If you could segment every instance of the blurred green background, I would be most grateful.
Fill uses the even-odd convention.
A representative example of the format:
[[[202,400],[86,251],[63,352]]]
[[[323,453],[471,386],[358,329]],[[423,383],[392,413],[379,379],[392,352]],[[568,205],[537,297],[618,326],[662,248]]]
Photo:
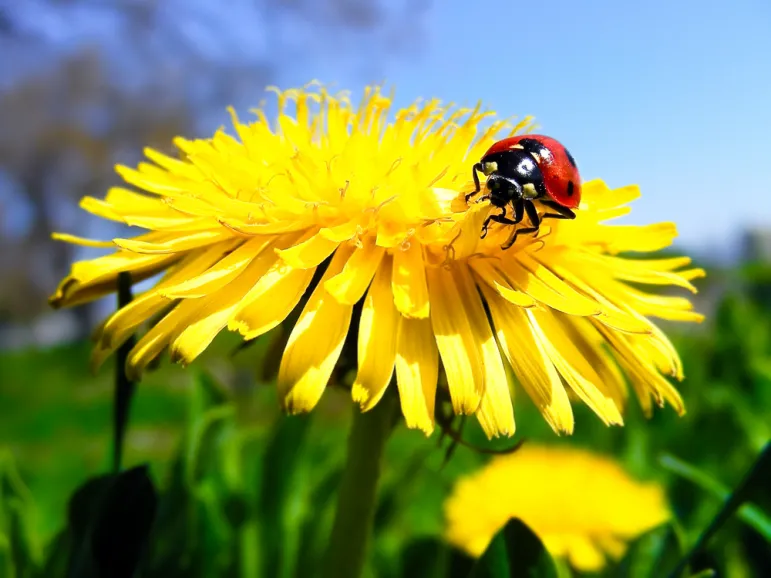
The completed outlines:
[[[126,443],[125,466],[150,463],[150,476],[162,496],[144,576],[316,576],[330,528],[351,413],[348,391],[330,387],[317,410],[307,417],[284,417],[279,411],[274,388],[257,369],[269,367],[270,338],[240,351],[235,336],[223,334],[195,368],[181,369],[164,362],[137,387]],[[707,293],[723,285],[709,320],[702,327],[670,328],[684,361],[687,378],[680,386],[689,411],[682,419],[666,408],[647,421],[634,403],[630,404],[626,428],[607,428],[584,407],[576,403],[577,431],[571,438],[556,438],[524,394],[517,399],[518,439],[580,446],[616,456],[635,477],[664,482],[676,516],[675,525],[683,551],[692,545],[720,509],[723,496],[740,482],[771,436],[771,268],[749,264],[741,269],[713,270],[701,288]],[[68,537],[60,533],[67,524],[73,492],[89,478],[109,471],[112,448],[112,371],[105,367],[98,375],[87,374],[89,344],[84,342],[45,349],[2,353],[0,368],[2,389],[0,527],[0,566],[8,576],[57,576],[54,569],[66,559]],[[444,467],[446,440],[440,448],[438,431],[429,439],[400,425],[388,444],[369,571],[371,576],[449,576],[447,565],[461,569],[455,553],[441,543],[443,520],[442,504],[457,476],[481,466],[489,457],[460,446]],[[771,564],[771,494],[767,487],[752,489],[753,511],[729,519],[695,562],[694,569],[713,568],[723,577],[762,577]],[[464,432],[466,440],[484,447],[505,448],[511,440],[488,443],[477,425],[470,421]],[[658,575],[630,572],[611,564],[606,576]]]

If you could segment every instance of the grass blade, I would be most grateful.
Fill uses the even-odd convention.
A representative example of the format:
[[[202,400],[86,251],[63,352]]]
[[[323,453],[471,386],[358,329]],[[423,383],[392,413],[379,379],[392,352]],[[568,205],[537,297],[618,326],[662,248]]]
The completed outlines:
[[[688,566],[691,561],[706,545],[713,536],[723,525],[750,497],[757,487],[768,488],[768,478],[771,473],[771,442],[768,442],[742,481],[728,498],[721,509],[706,529],[701,534],[691,549],[670,574],[670,578],[678,578]]]
[[[665,455],[660,461],[663,467],[706,491],[721,500],[727,500],[730,495],[730,489],[701,470],[671,455]],[[771,518],[755,505],[746,503],[737,510],[737,516],[763,536],[771,544]]]

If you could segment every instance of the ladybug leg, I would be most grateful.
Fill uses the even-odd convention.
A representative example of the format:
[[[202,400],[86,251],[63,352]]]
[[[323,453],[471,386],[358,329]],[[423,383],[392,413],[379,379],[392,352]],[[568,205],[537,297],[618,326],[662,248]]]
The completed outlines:
[[[481,191],[481,186],[479,178],[477,172],[483,172],[483,167],[481,163],[476,163],[472,168],[472,174],[475,186],[475,190],[465,196],[465,200],[468,204],[469,199]]]
[[[515,225],[521,222],[524,216],[524,204],[522,200],[513,201],[514,213],[514,217],[513,219],[506,217],[506,207],[501,207],[501,213],[494,215],[488,215],[483,224],[482,233],[480,238],[485,238],[487,234],[490,222],[495,222],[510,225]]]
[[[537,232],[540,226],[541,220],[536,208],[532,201],[527,201],[521,200],[519,201],[523,206],[524,212],[526,212],[531,222],[532,226],[523,228],[517,228],[506,242],[501,247],[502,250],[506,250],[513,246],[519,234],[527,234]]]
[[[548,218],[559,219],[573,219],[577,216],[574,211],[555,202],[551,201],[541,201],[544,206],[557,212],[555,213],[545,213],[541,218],[541,220]]]

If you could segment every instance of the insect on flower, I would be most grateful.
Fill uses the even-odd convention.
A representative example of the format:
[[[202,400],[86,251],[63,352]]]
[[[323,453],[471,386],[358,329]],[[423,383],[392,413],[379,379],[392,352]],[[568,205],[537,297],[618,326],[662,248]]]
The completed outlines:
[[[486,187],[487,191],[477,202],[489,200],[493,206],[501,209],[501,213],[489,215],[484,222],[481,237],[486,237],[490,222],[517,226],[527,214],[532,226],[524,228],[517,227],[502,247],[505,251],[514,244],[518,235],[537,232],[543,219],[549,218],[564,219],[575,219],[573,210],[579,206],[581,197],[581,180],[575,160],[565,146],[551,137],[539,135],[517,135],[497,141],[486,152],[479,163],[475,163],[472,172],[476,190],[466,196],[466,202],[482,190],[477,172],[481,172],[487,176]],[[539,215],[534,200],[539,200],[543,206],[554,211]],[[508,217],[506,208],[510,204],[513,209],[513,218]]]

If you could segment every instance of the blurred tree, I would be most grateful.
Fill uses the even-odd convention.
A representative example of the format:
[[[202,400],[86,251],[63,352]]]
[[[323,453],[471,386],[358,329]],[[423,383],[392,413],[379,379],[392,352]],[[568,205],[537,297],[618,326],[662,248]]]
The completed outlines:
[[[6,240],[6,249],[0,255],[0,268],[3,272],[0,288],[0,307],[6,319],[22,321],[45,311],[47,295],[67,269],[72,256],[72,246],[50,241],[50,231],[63,227],[83,231],[81,218],[73,221],[78,198],[86,194],[101,195],[115,180],[111,167],[124,150],[140,150],[144,144],[166,149],[172,137],[190,126],[190,113],[183,103],[173,106],[153,106],[150,97],[138,98],[111,86],[99,56],[91,51],[86,51],[66,60],[53,70],[18,83],[0,96],[0,163],[21,188],[31,212],[30,225],[19,238]]]
[[[413,40],[419,37],[420,14],[428,4],[404,2],[403,7],[377,0],[235,0],[227,5],[196,0],[29,0],[0,0],[0,50],[5,56],[0,63],[0,171],[0,219],[0,323],[26,324],[47,310],[46,298],[67,270],[76,252],[71,246],[50,242],[50,231],[61,230],[102,237],[116,233],[77,209],[77,199],[84,195],[99,196],[119,181],[112,170],[115,163],[136,163],[144,146],[166,149],[176,134],[210,133],[213,125],[225,121],[225,105],[256,105],[266,84],[282,81],[301,69],[306,80],[318,75],[304,70],[331,70],[337,80],[350,72],[375,77],[379,61],[414,47]],[[65,315],[78,315],[81,336],[94,323],[86,307]],[[21,201],[9,202],[9,186],[20,191]]]

